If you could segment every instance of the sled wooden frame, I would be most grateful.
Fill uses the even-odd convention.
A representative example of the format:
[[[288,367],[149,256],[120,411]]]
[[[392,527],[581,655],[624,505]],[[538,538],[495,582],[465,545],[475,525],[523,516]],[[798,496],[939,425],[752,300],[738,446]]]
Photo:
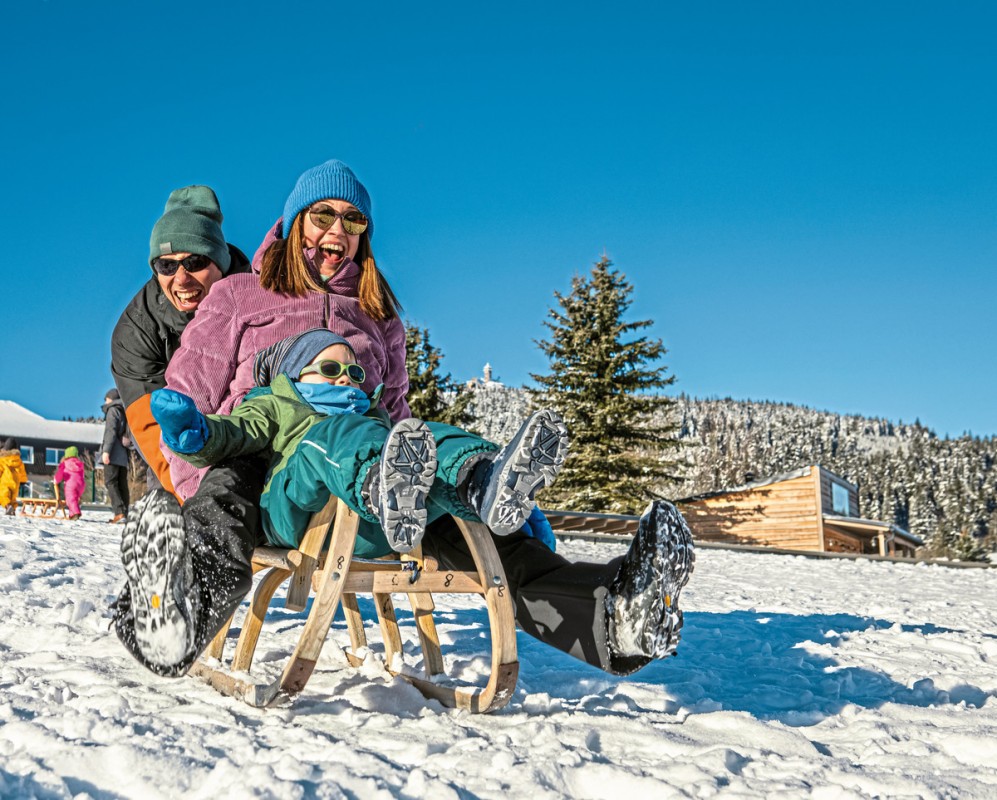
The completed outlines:
[[[384,663],[389,673],[411,682],[426,696],[450,707],[485,713],[504,707],[512,697],[518,677],[514,610],[505,575],[488,529],[482,524],[455,518],[474,560],[476,571],[440,571],[433,559],[422,559],[421,549],[395,559],[353,559],[359,516],[335,496],[314,516],[298,550],[258,546],[253,555],[253,573],[268,569],[254,592],[229,666],[222,665],[225,643],[232,619],[222,628],[190,672],[223,693],[262,708],[280,699],[292,697],[302,690],[311,675],[328,634],[336,608],[342,602],[351,644],[345,656],[355,668],[364,661],[357,653],[368,644],[356,594],[372,593],[384,647]],[[433,615],[432,592],[482,594],[488,613],[491,643],[491,672],[484,687],[442,681],[445,669]],[[248,674],[270,601],[278,587],[289,578],[285,607],[298,612],[306,607],[310,588],[316,594],[297,645],[279,677],[267,684],[256,683]],[[392,668],[403,647],[391,595],[404,592],[411,605],[422,651],[425,677]],[[322,548],[332,529],[328,550]]]
[[[16,498],[21,508],[21,515],[45,518],[54,518],[61,510],[63,517],[68,518],[68,512],[66,508],[65,502],[60,499],[44,498]]]

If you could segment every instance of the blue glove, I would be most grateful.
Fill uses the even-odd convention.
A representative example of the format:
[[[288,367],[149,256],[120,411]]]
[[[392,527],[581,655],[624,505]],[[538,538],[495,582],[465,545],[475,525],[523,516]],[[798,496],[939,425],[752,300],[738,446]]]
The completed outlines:
[[[535,507],[521,529],[522,532],[529,536],[537,539],[549,548],[552,552],[556,552],[556,539],[550,524],[539,507]]]
[[[196,407],[193,400],[182,393],[167,389],[160,389],[152,392],[150,403],[152,414],[161,427],[163,439],[169,448],[178,454],[189,454],[199,452],[207,442],[209,435],[206,419]]]

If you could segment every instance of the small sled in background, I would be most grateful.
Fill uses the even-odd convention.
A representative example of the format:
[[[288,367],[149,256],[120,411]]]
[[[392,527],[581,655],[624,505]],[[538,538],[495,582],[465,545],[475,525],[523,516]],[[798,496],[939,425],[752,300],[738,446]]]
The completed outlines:
[[[68,519],[68,513],[65,502],[59,495],[58,484],[54,484],[55,490],[55,498],[18,498],[22,516],[32,516],[42,518],[55,518],[60,510],[63,517]]]
[[[254,591],[229,667],[221,664],[230,619],[189,672],[219,691],[259,708],[300,693],[311,676],[329,631],[337,606],[342,603],[350,638],[345,654],[351,666],[360,667],[367,652],[367,638],[356,594],[372,594],[384,648],[384,666],[389,673],[409,681],[425,695],[449,707],[484,713],[500,709],[510,701],[518,678],[515,623],[512,598],[488,528],[482,524],[455,518],[473,557],[476,571],[439,570],[435,560],[423,557],[420,548],[400,557],[379,559],[353,559],[359,516],[333,495],[322,510],[314,515],[298,550],[258,546],[253,555],[253,572],[268,570]],[[433,593],[480,594],[487,608],[491,640],[491,670],[486,686],[455,683],[447,678],[434,618]],[[304,611],[311,589],[316,592],[296,648],[277,679],[263,684],[248,675],[270,602],[277,588],[289,579],[285,605],[291,611]],[[415,674],[404,666],[402,641],[391,594],[407,594],[422,650],[424,675]]]

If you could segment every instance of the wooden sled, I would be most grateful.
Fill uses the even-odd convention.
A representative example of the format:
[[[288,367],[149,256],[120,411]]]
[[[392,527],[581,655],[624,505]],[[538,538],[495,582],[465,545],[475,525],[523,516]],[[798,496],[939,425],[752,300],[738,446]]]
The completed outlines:
[[[63,517],[68,518],[68,513],[66,509],[65,502],[60,499],[22,498],[18,498],[18,502],[21,506],[21,516],[32,516],[44,518],[52,518],[56,517],[58,512],[62,512]]]
[[[253,573],[268,569],[254,592],[228,669],[222,663],[230,619],[189,672],[222,692],[260,708],[300,693],[311,676],[338,606],[342,602],[352,645],[345,654],[355,668],[364,661],[357,653],[368,645],[356,594],[372,593],[384,647],[384,664],[390,674],[401,677],[415,685],[424,695],[450,707],[486,713],[504,707],[512,697],[518,676],[514,612],[505,574],[486,526],[455,518],[477,566],[474,572],[440,571],[434,559],[422,559],[421,548],[397,559],[353,560],[359,516],[334,496],[321,511],[315,514],[298,550],[258,546],[253,555]],[[433,615],[433,592],[482,594],[488,611],[491,640],[491,672],[485,687],[443,681],[445,669]],[[305,609],[310,589],[314,589],[315,597],[296,648],[277,679],[261,685],[248,674],[270,601],[277,588],[289,578],[285,607],[296,612]],[[402,642],[391,594],[407,594],[421,645],[425,676],[415,675],[401,667]],[[323,548],[331,526],[332,534],[327,551]]]

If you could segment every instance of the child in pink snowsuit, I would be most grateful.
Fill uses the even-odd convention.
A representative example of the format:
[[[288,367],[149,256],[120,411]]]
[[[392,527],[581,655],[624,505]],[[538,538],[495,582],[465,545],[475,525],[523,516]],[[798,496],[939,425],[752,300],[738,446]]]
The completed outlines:
[[[86,483],[84,462],[78,457],[78,448],[73,445],[66,449],[64,457],[60,462],[54,477],[54,483],[65,482],[64,497],[70,520],[80,519],[81,515],[79,502],[84,492]]]

